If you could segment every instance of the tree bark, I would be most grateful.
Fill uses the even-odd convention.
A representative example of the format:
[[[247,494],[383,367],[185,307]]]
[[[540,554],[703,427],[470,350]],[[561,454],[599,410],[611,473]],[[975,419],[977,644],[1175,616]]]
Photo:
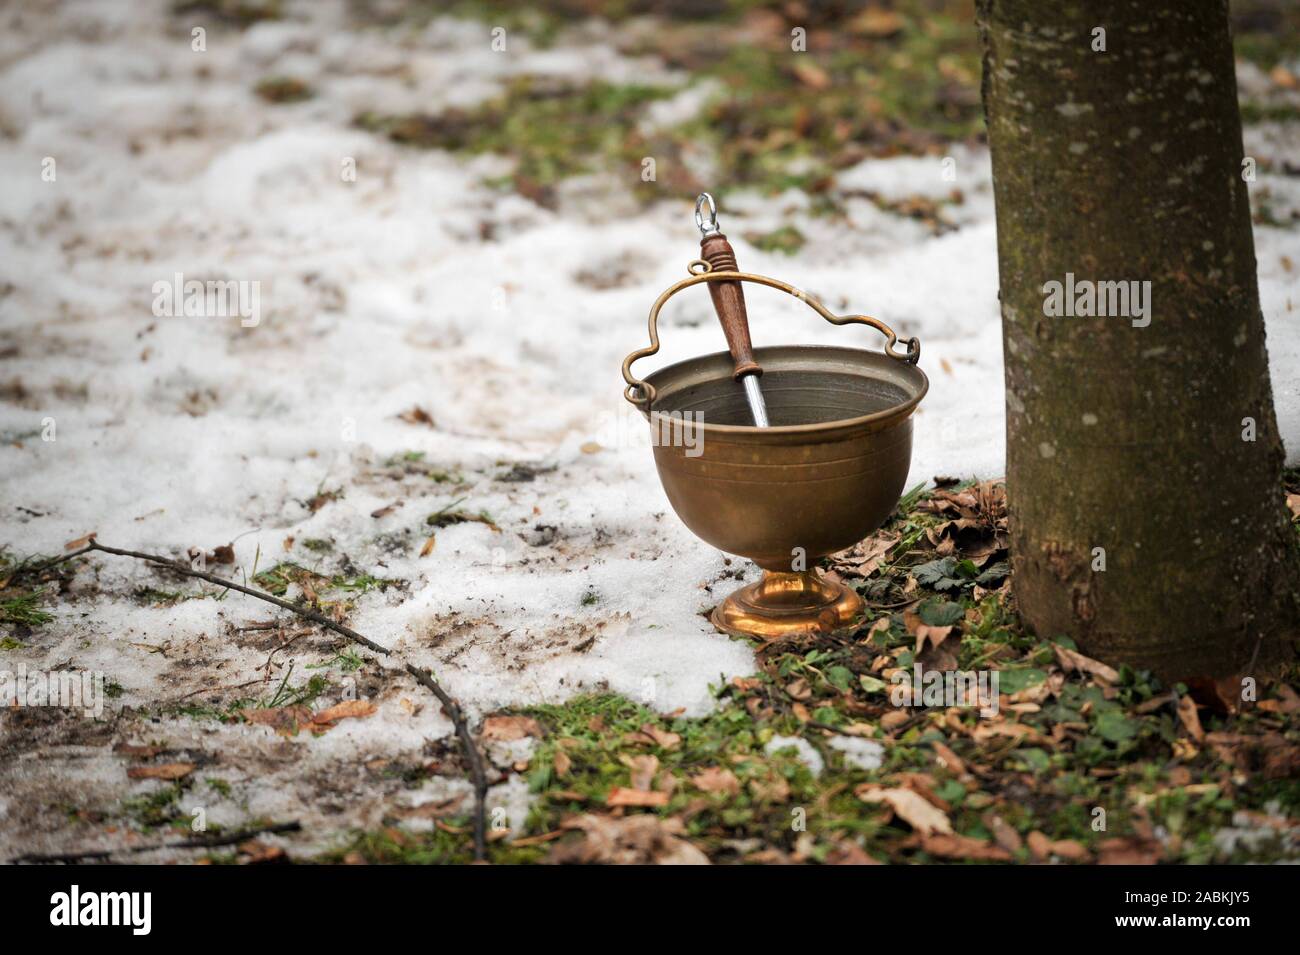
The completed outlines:
[[[1276,426],[1258,291],[1227,3],[1148,0],[1055,3],[1042,0],[977,0],[977,18],[984,46],[983,95],[994,173],[1006,389],[1008,487],[1014,596],[1023,621],[1041,636],[1070,635],[1087,655],[1155,671],[1166,680],[1235,674],[1290,656],[1300,623],[1300,559],[1281,490],[1282,446]],[[1150,281],[1148,323],[1130,303],[1130,315],[1088,316],[1086,297],[1072,315],[1052,315],[1048,282],[1070,283],[1083,282]],[[1105,29],[1105,51],[1097,50],[1096,27]]]

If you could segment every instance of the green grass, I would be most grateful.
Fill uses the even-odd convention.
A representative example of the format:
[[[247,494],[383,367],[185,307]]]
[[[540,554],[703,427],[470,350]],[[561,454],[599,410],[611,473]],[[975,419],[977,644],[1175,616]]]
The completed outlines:
[[[53,620],[55,616],[41,608],[45,595],[45,588],[38,588],[28,592],[16,594],[0,599],[0,624],[33,626],[39,626]]]
[[[639,160],[645,153],[635,148],[635,126],[646,104],[671,94],[670,90],[632,84],[616,85],[598,81],[576,86],[560,85],[539,77],[525,77],[512,81],[503,94],[469,111],[451,110],[438,115],[419,114],[395,115],[374,111],[357,116],[357,125],[404,145],[476,154],[495,152],[513,156],[517,164],[508,184],[543,201],[559,180],[578,174],[622,167],[630,182],[639,176]]]

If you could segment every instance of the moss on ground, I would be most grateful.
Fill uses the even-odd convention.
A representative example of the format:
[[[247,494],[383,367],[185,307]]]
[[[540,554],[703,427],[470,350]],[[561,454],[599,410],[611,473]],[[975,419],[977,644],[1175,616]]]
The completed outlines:
[[[358,124],[402,143],[466,153],[496,153],[515,159],[514,173],[496,182],[546,205],[554,205],[556,184],[571,176],[603,171],[618,176],[643,201],[696,192],[708,186],[751,187],[774,195],[790,187],[807,191],[823,211],[843,208],[834,173],[869,156],[940,155],[954,143],[984,139],[980,94],[980,51],[972,0],[900,0],[887,6],[854,3],[805,7],[750,1],[594,4],[583,0],[558,0],[521,6],[500,0],[465,0],[452,5],[411,4],[400,16],[417,22],[449,13],[507,30],[507,42],[546,47],[593,15],[614,23],[611,39],[626,54],[654,59],[685,77],[684,88],[707,83],[712,91],[699,115],[649,130],[643,123],[648,105],[677,89],[595,82],[574,84],[533,76],[518,77],[497,97],[476,108],[434,114],[389,115],[380,108],[357,116]],[[1236,55],[1270,71],[1300,55],[1300,13],[1268,0],[1233,5]],[[1295,118],[1292,104],[1244,102],[1247,122]],[[642,180],[643,158],[655,158],[655,180]],[[709,184],[699,181],[692,169],[711,168]]]

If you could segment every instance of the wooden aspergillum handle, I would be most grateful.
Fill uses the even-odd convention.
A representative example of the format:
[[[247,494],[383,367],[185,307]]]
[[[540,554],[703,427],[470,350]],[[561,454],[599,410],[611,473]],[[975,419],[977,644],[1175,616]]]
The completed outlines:
[[[742,283],[738,281],[707,282],[715,309],[724,332],[730,353],[735,363],[733,376],[737,380],[747,374],[762,375],[762,369],[756,362],[753,355]],[[715,232],[701,239],[701,257],[710,264],[712,271],[738,271],[734,250],[724,234]]]

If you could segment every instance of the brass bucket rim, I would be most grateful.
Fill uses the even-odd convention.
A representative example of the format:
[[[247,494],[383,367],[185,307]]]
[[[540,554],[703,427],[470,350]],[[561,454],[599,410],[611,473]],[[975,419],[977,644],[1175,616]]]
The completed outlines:
[[[918,365],[910,363],[885,364],[896,360],[879,351],[847,345],[805,344],[785,344],[756,347],[754,351],[756,359],[765,355],[770,358],[778,353],[791,351],[821,353],[838,352],[866,356],[873,362],[881,361],[881,368],[909,369],[904,373],[919,375],[919,386],[905,401],[876,412],[850,418],[841,418],[807,424],[760,427],[753,425],[732,425],[692,421],[689,426],[713,435],[755,440],[761,443],[781,438],[830,435],[871,426],[887,426],[907,419],[928,393],[930,379]],[[710,361],[731,362],[728,351],[719,351],[683,359],[650,372],[644,380],[653,385],[653,379],[692,364],[700,364]],[[675,421],[671,414],[652,407],[638,409],[648,422]],[[661,398],[656,389],[655,404]]]

